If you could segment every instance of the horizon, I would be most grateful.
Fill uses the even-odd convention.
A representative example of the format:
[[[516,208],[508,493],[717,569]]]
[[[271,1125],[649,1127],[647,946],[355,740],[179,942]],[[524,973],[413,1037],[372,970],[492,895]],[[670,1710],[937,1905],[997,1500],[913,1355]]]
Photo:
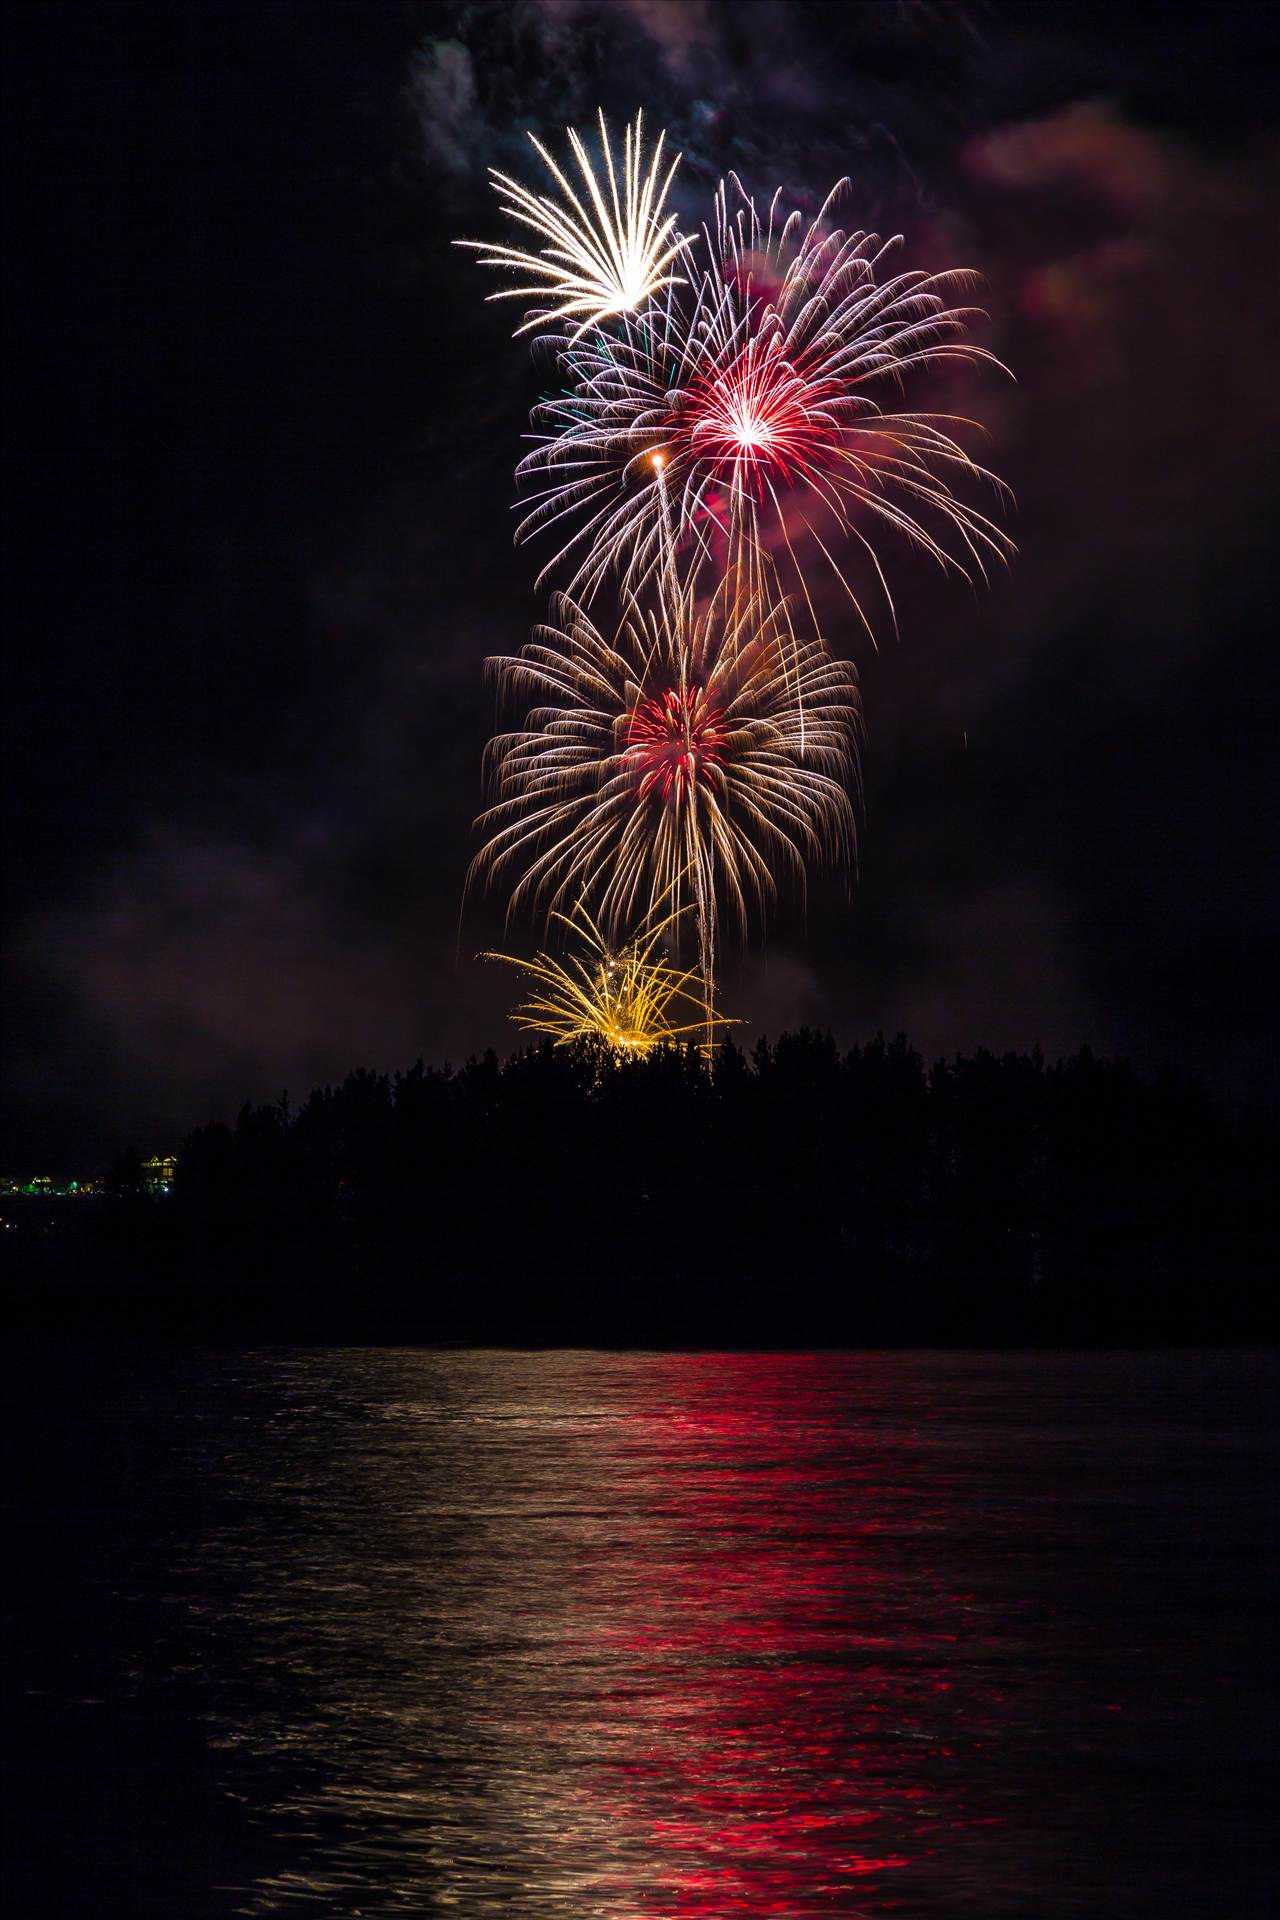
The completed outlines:
[[[43,1178],[63,1188],[101,1186],[115,1164],[133,1155],[145,1166],[178,1157],[190,1136],[212,1125],[233,1129],[242,1114],[286,1108],[291,1119],[311,1100],[364,1076],[392,1086],[419,1071],[451,1078],[493,1059],[501,1073],[542,1051],[592,1052],[591,1042],[558,1043],[546,1036],[517,1040],[506,1053],[493,1045],[477,1049],[459,1060],[428,1061],[421,1053],[405,1067],[358,1063],[299,1094],[285,1086],[276,1096],[250,1090],[223,1111],[194,1118],[166,1139],[119,1140],[90,1164],[32,1164],[17,1171],[0,1169],[0,1186],[23,1192]],[[801,1026],[772,1034],[761,1032],[748,1043],[744,1035],[727,1034],[716,1043],[715,1052],[735,1050],[753,1073],[760,1049],[805,1039],[831,1043],[841,1063],[855,1059],[871,1048],[903,1046],[920,1063],[927,1083],[931,1074],[984,1059],[1028,1064],[1050,1075],[1085,1060],[1131,1073],[1136,1081],[1148,1087],[1165,1084],[1207,1099],[1215,1118],[1227,1124],[1265,1123],[1272,1117],[1267,1107],[1223,1096],[1203,1079],[1168,1062],[1144,1069],[1125,1053],[1100,1051],[1086,1041],[1070,1052],[1051,1055],[1039,1046],[994,1049],[980,1045],[934,1056],[915,1046],[907,1032],[886,1033],[883,1029],[843,1046],[829,1029]],[[661,1042],[653,1050],[685,1055],[701,1051],[698,1041]],[[623,1072],[636,1062],[614,1059],[608,1065]]]

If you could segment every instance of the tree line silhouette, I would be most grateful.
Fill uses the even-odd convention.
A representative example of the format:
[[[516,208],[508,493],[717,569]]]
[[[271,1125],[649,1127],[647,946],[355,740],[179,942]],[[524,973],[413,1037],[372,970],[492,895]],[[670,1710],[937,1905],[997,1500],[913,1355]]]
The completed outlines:
[[[745,1052],[725,1042],[709,1074],[693,1046],[620,1062],[590,1047],[529,1047],[502,1063],[492,1051],[456,1070],[422,1065],[392,1076],[361,1070],[304,1101],[245,1106],[234,1125],[206,1124],[183,1143],[171,1195],[145,1196],[123,1158],[85,1240],[44,1290],[69,1316],[166,1331],[297,1340],[358,1338],[527,1343],[754,1345],[1226,1340],[1267,1336],[1277,1247],[1273,1126],[1219,1115],[1201,1088],[1173,1078],[1145,1081],[1125,1063],[1082,1052],[1050,1066],[1038,1053],[960,1057],[928,1067],[902,1036],[839,1051],[829,1035],[803,1030]]]

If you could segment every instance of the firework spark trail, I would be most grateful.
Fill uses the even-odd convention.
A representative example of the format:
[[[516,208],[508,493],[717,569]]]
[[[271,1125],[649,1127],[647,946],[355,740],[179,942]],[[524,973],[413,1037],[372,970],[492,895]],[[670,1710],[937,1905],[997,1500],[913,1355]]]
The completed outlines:
[[[554,914],[580,949],[563,962],[542,951],[530,961],[490,951],[481,957],[517,967],[533,985],[533,994],[514,1009],[511,1018],[524,1030],[551,1039],[557,1047],[589,1039],[602,1041],[617,1058],[643,1057],[660,1045],[681,1043],[701,1034],[703,1050],[713,1045],[715,1033],[734,1023],[703,1000],[697,969],[674,968],[660,952],[661,943],[680,918],[679,913],[647,916],[637,936],[615,948],[581,902],[570,914]]]
[[[640,310],[652,296],[677,282],[678,276],[667,271],[689,245],[677,232],[677,215],[662,213],[680,158],[678,154],[660,179],[665,133],[661,134],[647,166],[644,159],[642,113],[625,129],[622,165],[622,193],[604,115],[598,118],[608,196],[578,132],[566,129],[587,202],[533,134],[528,137],[563,195],[562,203],[533,193],[501,172],[489,170],[504,213],[547,242],[536,254],[504,245],[465,240],[454,243],[479,252],[480,264],[531,276],[534,284],[505,287],[487,297],[491,300],[515,298],[559,302],[534,309],[516,330],[516,336],[556,323],[578,321],[569,343],[606,319]]]
[[[1013,546],[999,525],[954,489],[959,480],[1004,490],[956,436],[975,423],[947,415],[900,410],[868,389],[904,389],[908,376],[958,363],[1000,366],[994,355],[965,337],[976,310],[950,303],[971,274],[879,273],[900,241],[826,227],[840,184],[806,229],[797,213],[779,221],[777,195],[763,220],[735,177],[717,191],[715,225],[703,233],[710,262],[684,297],[672,286],[610,334],[598,329],[551,338],[568,388],[535,409],[536,444],[516,470],[534,498],[517,531],[522,540],[553,527],[568,535],[543,569],[539,580],[570,566],[568,590],[588,603],[611,576],[633,592],[660,568],[668,538],[692,550],[695,563],[717,556],[760,591],[788,573],[810,599],[789,521],[818,548],[842,582],[870,634],[871,622],[829,543],[832,532],[858,546],[892,614],[893,602],[872,534],[890,529],[945,570],[985,578],[991,562],[1008,560]]]
[[[854,847],[854,822],[849,786],[856,777],[859,712],[855,670],[794,630],[785,603],[745,595],[726,579],[701,607],[690,584],[646,607],[633,600],[613,639],[606,639],[581,607],[563,595],[552,606],[559,624],[540,628],[518,655],[489,663],[502,689],[526,706],[523,726],[495,737],[488,752],[494,800],[477,824],[487,838],[472,864],[471,879],[511,879],[509,914],[526,905],[551,915],[582,899],[593,900],[604,932],[613,938],[664,899],[693,908],[705,998],[710,1000],[722,914],[740,936],[777,903],[780,875],[802,896],[809,862],[838,859]]]

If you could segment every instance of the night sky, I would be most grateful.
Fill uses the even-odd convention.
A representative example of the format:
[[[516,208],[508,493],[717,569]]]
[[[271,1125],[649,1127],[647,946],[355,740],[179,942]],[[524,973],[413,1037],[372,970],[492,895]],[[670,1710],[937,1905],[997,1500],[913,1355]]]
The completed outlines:
[[[1091,1045],[1203,1074],[1228,1102],[1274,1098],[1277,1036],[1275,478],[1279,174],[1267,8],[671,0],[442,0],[436,5],[72,5],[14,8],[8,29],[5,794],[5,1172],[83,1172],[129,1141],[152,1152],[208,1118],[346,1073],[511,1046],[511,976],[472,959],[501,932],[501,901],[460,906],[493,707],[481,660],[517,647],[545,607],[533,584],[547,547],[512,548],[512,473],[539,374],[486,274],[450,238],[500,234],[485,167],[531,173],[524,135],[644,109],[684,153],[676,202],[696,222],[724,170],[811,208],[847,172],[846,222],[906,234],[908,264],[981,268],[989,345],[1018,376],[974,375],[962,399],[990,430],[989,462],[1016,491],[1014,571],[977,595],[888,551],[902,634],[874,654],[833,597],[827,637],[859,662],[869,732],[857,878],[826,877],[725,975],[725,1004],[755,1031],[812,1022],[846,1042],[903,1027],[923,1052]]]

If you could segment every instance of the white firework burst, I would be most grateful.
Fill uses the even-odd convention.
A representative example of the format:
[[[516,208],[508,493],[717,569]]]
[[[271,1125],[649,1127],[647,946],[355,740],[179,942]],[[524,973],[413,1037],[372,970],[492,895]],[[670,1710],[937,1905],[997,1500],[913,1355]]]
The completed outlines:
[[[612,316],[639,312],[655,294],[676,283],[678,276],[669,271],[687,245],[677,231],[677,215],[663,211],[680,156],[662,174],[663,133],[646,164],[641,113],[625,128],[620,181],[604,116],[598,115],[604,170],[603,181],[597,174],[582,138],[573,128],[566,130],[581,181],[578,189],[533,134],[528,137],[558,186],[561,199],[534,193],[500,171],[489,170],[505,213],[546,242],[537,252],[467,240],[454,243],[478,251],[481,264],[518,273],[523,284],[501,288],[488,299],[527,299],[554,303],[536,307],[516,330],[517,336],[547,325],[571,325],[570,342]]]

